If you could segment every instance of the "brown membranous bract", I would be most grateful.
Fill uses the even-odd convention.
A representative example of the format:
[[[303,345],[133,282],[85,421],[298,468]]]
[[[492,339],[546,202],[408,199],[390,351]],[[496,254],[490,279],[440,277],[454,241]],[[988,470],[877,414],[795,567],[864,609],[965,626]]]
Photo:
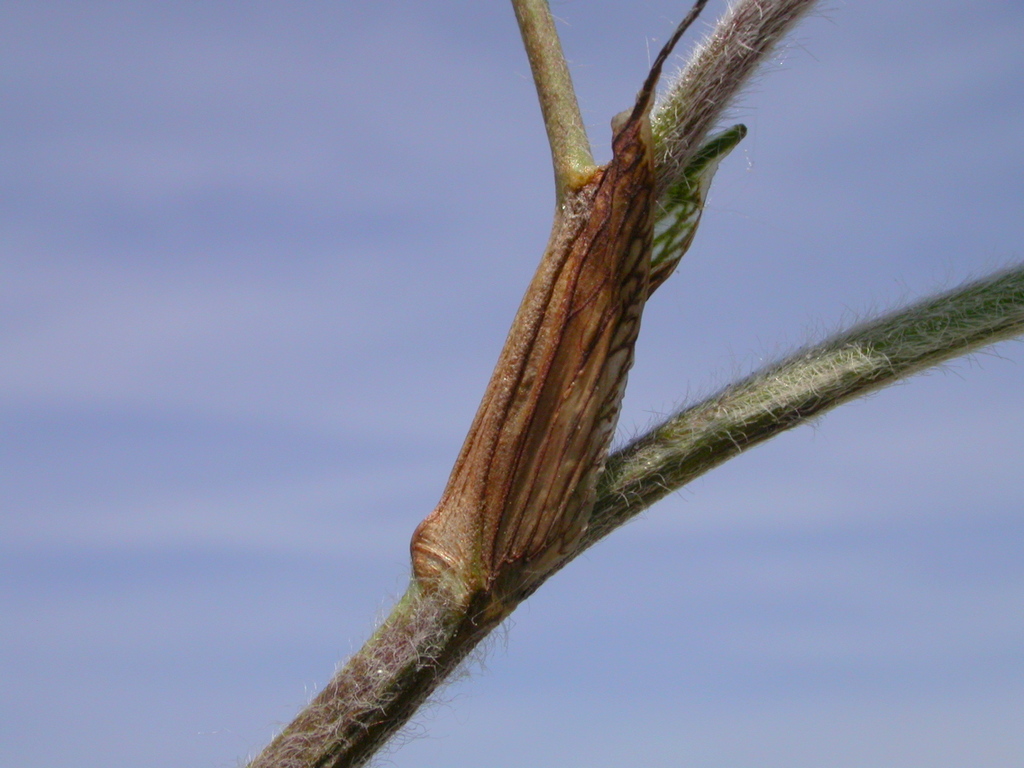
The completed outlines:
[[[655,179],[650,114],[660,70],[676,42],[704,6],[699,2],[659,53],[633,108],[614,119],[613,159],[578,187],[567,191],[557,212],[548,246],[518,311],[481,404],[438,506],[417,528],[411,544],[414,577],[423,587],[449,592],[459,603],[479,605],[484,622],[499,621],[573,555],[589,522],[596,486],[615,429],[648,288],[651,258]]]

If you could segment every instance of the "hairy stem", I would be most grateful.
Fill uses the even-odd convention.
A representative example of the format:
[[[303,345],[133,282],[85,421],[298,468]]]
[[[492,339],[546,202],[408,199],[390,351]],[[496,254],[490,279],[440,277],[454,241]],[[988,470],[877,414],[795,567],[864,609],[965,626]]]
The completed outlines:
[[[982,347],[1024,334],[1024,266],[1018,266],[861,324],[753,374],[672,417],[609,458],[601,479],[589,526],[573,557],[660,499],[741,452],[855,398]],[[495,624],[479,621],[479,612],[445,602],[440,592],[424,592],[414,583],[379,629],[300,715],[250,764],[250,768],[336,768],[361,765],[412,717],[417,707],[449,676]]]
[[[1024,266],[1017,266],[856,326],[817,345],[802,350],[731,385],[715,395],[685,409],[608,458],[587,533],[580,545],[580,552],[663,497],[743,451],[846,402],[984,346],[1024,334]]]
[[[656,501],[742,451],[853,398],[980,347],[1024,333],[1024,267],[1017,267],[863,324],[752,375],[680,413],[610,457],[598,481],[597,498],[581,538],[566,546],[564,563]],[[489,611],[481,593],[426,588],[415,580],[388,618],[295,720],[250,764],[250,768],[338,768],[364,765],[497,624],[504,614]],[[687,193],[668,197],[662,205],[680,221],[678,232],[670,232],[662,259],[670,270],[692,235],[714,163],[743,136],[726,132],[707,147],[708,157],[695,156],[726,105],[781,36],[814,4],[814,0],[739,0],[697,53],[657,112],[654,129],[658,191],[668,193],[685,181]],[[539,94],[553,156],[559,203],[597,173],[546,0],[513,0]]]
[[[364,765],[411,716],[428,697],[452,673],[475,646],[496,625],[477,622],[478,610],[448,603],[439,591],[422,591],[415,581],[375,633],[316,697],[250,764],[249,768],[348,768]]]
[[[659,195],[679,181],[691,157],[701,146],[705,138],[764,59],[788,31],[816,4],[817,0],[739,0],[721,18],[711,35],[694,52],[685,67],[672,83],[652,114],[652,127],[654,136]]]
[[[513,5],[537,91],[551,150],[555,176],[557,198],[560,202],[566,190],[578,188],[589,179],[595,164],[568,68],[547,0],[512,0]]]

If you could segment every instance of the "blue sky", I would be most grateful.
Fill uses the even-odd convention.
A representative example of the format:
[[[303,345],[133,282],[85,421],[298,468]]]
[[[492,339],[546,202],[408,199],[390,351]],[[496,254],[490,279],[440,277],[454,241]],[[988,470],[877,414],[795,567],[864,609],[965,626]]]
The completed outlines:
[[[549,229],[552,195],[548,151],[510,8],[503,2],[63,3],[43,1],[0,4],[0,142],[0,762],[0,766],[232,766],[259,747],[321,686],[405,585],[409,535],[437,499]],[[471,677],[449,688],[388,758],[397,766],[787,766],[1020,766],[1024,753],[1024,351],[1008,343],[847,407],[739,458],[661,503],[558,575],[518,611]],[[1024,8],[1019,2],[830,2],[804,22],[732,111],[751,133],[720,170],[695,247],[648,307],[620,430],[624,437],[728,379],[863,315],[1023,258]],[[653,50],[686,8],[668,0],[555,3],[597,156],[608,159],[609,117],[631,104]]]

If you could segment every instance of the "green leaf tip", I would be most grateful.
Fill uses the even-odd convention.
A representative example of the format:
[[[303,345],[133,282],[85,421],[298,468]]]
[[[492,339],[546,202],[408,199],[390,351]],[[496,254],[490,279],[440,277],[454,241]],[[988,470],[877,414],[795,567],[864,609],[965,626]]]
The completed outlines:
[[[693,241],[711,183],[720,163],[748,133],[745,125],[737,124],[714,135],[705,142],[689,161],[676,181],[658,199],[654,233],[649,284],[649,294],[662,284],[673,272]]]

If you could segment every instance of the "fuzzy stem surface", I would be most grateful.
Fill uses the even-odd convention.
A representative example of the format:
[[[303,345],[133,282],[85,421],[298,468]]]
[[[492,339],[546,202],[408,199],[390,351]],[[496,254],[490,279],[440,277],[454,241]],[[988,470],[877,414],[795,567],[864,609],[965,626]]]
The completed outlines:
[[[1024,333],[1024,267],[1017,267],[860,325],[755,373],[676,415],[608,458],[588,527],[572,555],[576,555],[656,501],[737,454],[849,400],[986,345]],[[338,768],[364,765],[495,626],[472,600],[455,603],[444,590],[425,590],[414,582],[383,624],[316,697],[249,766],[253,768]],[[756,66],[815,0],[739,0],[699,50],[653,118],[660,190],[664,191],[680,180],[694,152]],[[551,147],[559,199],[592,173],[593,158],[546,0],[513,0],[539,93]]]
[[[1019,265],[855,326],[819,344],[804,349],[729,386],[713,396],[683,410],[609,457],[600,481],[597,501],[580,552],[655,502],[736,455],[780,433],[812,419],[837,406],[962,355],[968,354],[988,345],[1024,334],[1024,265]]]
[[[310,704],[250,763],[247,768],[351,768],[364,765],[410,718],[438,686],[449,677],[476,645],[497,625],[476,620],[479,612],[473,604],[457,606],[447,601],[443,592],[422,590],[415,580],[371,638],[354,654]]]
[[[699,150],[705,139],[763,60],[770,55],[778,43],[815,4],[818,0],[738,0],[719,20],[710,36],[694,51],[685,67],[672,82],[652,114],[652,124],[655,146],[659,194],[678,182],[693,154]]]
[[[1024,267],[1020,265],[855,326],[819,344],[808,347],[729,386],[717,394],[681,411],[608,458],[588,528],[573,558],[660,499],[736,455],[848,401],[985,346],[1024,334]],[[252,762],[248,768],[335,768],[364,765],[496,625],[479,620],[481,606],[448,603],[440,591],[426,592],[414,583],[379,629],[296,719]]]

